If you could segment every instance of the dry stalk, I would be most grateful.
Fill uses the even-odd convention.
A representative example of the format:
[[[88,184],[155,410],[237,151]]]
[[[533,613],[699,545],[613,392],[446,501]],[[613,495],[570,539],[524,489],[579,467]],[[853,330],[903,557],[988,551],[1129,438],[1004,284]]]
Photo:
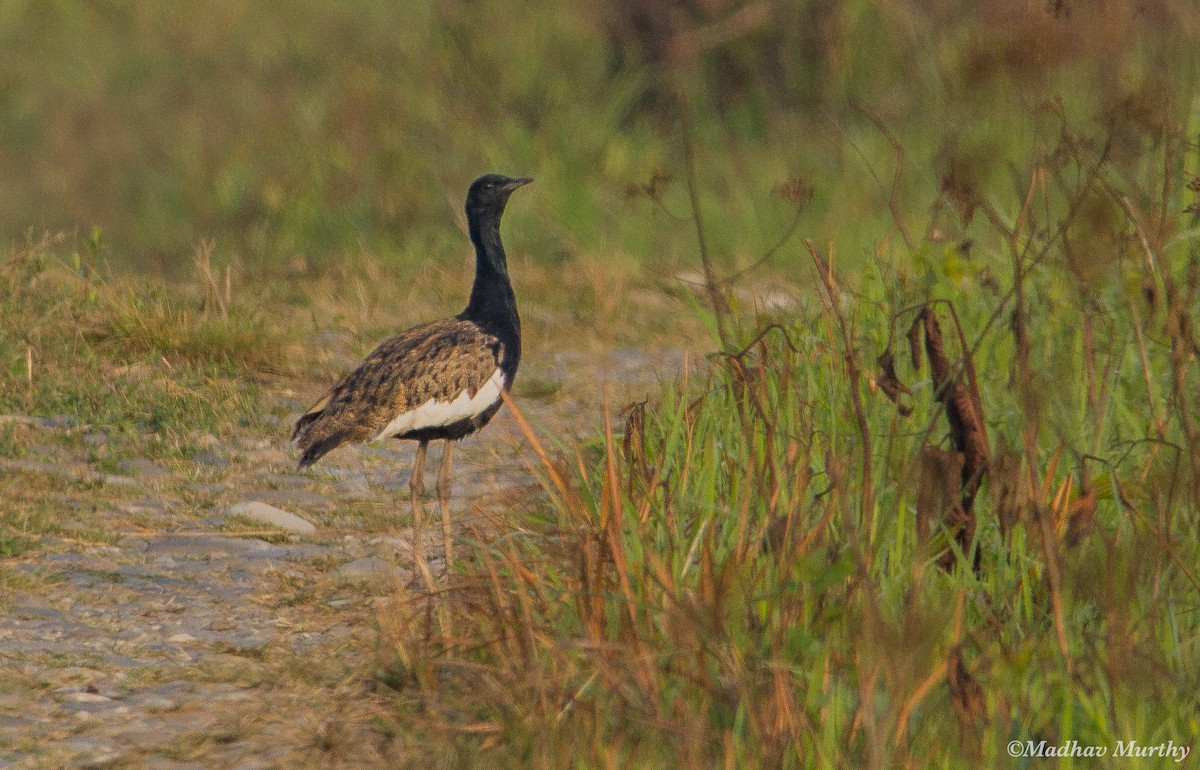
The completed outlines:
[[[873,499],[872,440],[860,392],[861,374],[854,345],[854,338],[840,306],[836,279],[829,261],[820,255],[811,240],[805,239],[805,245],[814,263],[825,290],[822,300],[827,310],[836,320],[843,342],[843,352],[850,382],[850,395],[860,437],[862,452],[861,518],[865,522],[873,513]]]
[[[705,279],[705,283],[714,314],[719,338],[723,349],[729,350],[732,346],[728,323],[729,309],[720,287],[721,283],[716,274],[707,245],[695,171],[694,144],[692,139],[687,102],[681,89],[678,95],[683,149],[683,161],[693,223],[696,231],[698,248]]]
[[[954,452],[949,453],[929,447],[922,454],[922,510],[918,512],[918,527],[924,540],[932,528],[930,508],[949,508],[949,516],[945,521],[964,555],[970,556],[973,569],[979,569],[979,553],[970,554],[975,534],[974,501],[990,462],[990,452],[981,400],[970,354],[966,352],[960,366],[952,366],[946,353],[941,328],[929,304],[919,311],[908,334],[912,347],[914,368],[920,368],[922,349],[915,343],[922,333],[924,338],[924,353],[929,361],[936,400],[943,405],[949,425]],[[942,567],[948,567],[953,563],[954,551],[946,551],[941,560]],[[952,490],[945,487],[956,469],[958,478]],[[965,339],[959,326],[960,345]],[[962,376],[964,370],[967,376],[965,384]]]
[[[894,221],[902,237],[907,248],[911,251],[914,247],[914,243],[902,218],[898,198],[898,192],[905,168],[906,162],[906,154],[902,146],[898,141],[882,119],[869,110],[859,100],[851,98],[850,106],[871,122],[879,131],[891,146],[896,154],[896,164],[892,182],[889,192],[888,206]]]

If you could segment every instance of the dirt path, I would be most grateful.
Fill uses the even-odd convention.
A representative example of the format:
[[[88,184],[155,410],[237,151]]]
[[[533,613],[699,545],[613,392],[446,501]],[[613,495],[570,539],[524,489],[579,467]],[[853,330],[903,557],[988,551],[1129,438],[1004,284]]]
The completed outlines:
[[[375,694],[373,674],[378,664],[377,612],[411,576],[411,518],[406,491],[413,447],[404,444],[338,450],[311,472],[296,474],[282,418],[276,433],[211,439],[205,452],[173,468],[135,457],[121,463],[117,473],[103,473],[80,456],[33,443],[22,459],[2,461],[0,472],[48,479],[60,485],[62,526],[79,536],[42,537],[37,549],[7,559],[0,596],[0,768],[76,766],[90,767],[227,768],[386,766],[403,760],[374,717],[387,717],[387,696]],[[522,374],[542,383],[565,372],[561,387],[550,398],[522,397],[525,415],[544,433],[588,435],[600,421],[599,400],[607,385],[613,404],[656,394],[656,377],[672,377],[680,368],[682,353],[649,354],[626,350],[599,357],[562,354],[540,370],[531,366]],[[530,458],[512,418],[505,410],[482,435],[464,441],[455,459],[456,520],[460,523],[490,512],[502,514],[534,483],[526,469]],[[230,514],[230,507],[245,502],[260,502],[294,514],[315,527],[311,532],[289,531]],[[305,398],[285,391],[272,397],[296,414]],[[36,421],[32,434],[62,429],[64,421]],[[439,552],[440,539],[431,530],[430,558]]]

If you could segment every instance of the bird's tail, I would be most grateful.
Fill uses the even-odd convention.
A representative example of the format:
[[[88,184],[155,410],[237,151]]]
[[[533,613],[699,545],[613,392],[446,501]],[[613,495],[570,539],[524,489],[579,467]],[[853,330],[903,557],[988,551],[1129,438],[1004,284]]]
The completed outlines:
[[[305,447],[302,455],[298,463],[298,470],[303,470],[311,466],[323,456],[343,442],[344,434],[337,434],[325,438],[309,446]]]
[[[311,466],[323,456],[349,438],[349,431],[338,429],[330,420],[321,418],[329,416],[325,412],[331,398],[328,394],[323,397],[298,419],[291,435],[291,441],[303,451],[297,469],[302,470]]]
[[[330,399],[330,394],[326,394],[308,409],[298,420],[295,425],[291,435],[291,441],[298,444],[302,443],[304,435],[311,424],[321,417],[329,403]]]

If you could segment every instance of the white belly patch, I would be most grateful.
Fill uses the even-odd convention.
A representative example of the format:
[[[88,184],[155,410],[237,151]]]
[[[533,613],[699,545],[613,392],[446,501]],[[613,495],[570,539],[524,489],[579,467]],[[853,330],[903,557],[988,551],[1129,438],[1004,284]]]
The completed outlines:
[[[501,370],[497,369],[490,379],[471,397],[466,389],[450,402],[432,399],[414,409],[399,415],[374,437],[371,441],[378,441],[417,430],[449,426],[459,421],[477,416],[495,404],[500,398],[500,394],[505,382],[505,376]]]

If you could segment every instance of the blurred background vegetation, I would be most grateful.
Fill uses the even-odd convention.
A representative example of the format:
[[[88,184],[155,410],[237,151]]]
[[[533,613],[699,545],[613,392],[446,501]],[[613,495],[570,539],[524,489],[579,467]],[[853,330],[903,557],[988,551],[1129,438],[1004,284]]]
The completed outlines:
[[[772,187],[795,176],[813,183],[815,198],[802,214],[801,231],[837,238],[845,254],[862,254],[888,237],[895,140],[905,149],[905,173],[897,193],[903,217],[922,221],[950,170],[993,196],[1018,188],[1035,132],[1058,128],[1037,120],[1039,106],[1055,98],[1082,130],[1101,125],[1121,141],[1126,163],[1137,165],[1143,145],[1161,141],[1166,125],[1194,119],[1198,10],[1188,1],[1059,2],[852,0],[835,4],[786,0],[602,0],[596,3],[538,0],[518,14],[500,0],[427,0],[249,4],[227,0],[192,3],[7,1],[0,13],[0,235],[16,245],[47,232],[87,233],[100,226],[111,263],[172,274],[190,264],[196,243],[213,238],[216,258],[257,275],[306,274],[367,251],[390,265],[460,261],[466,253],[454,228],[466,184],[485,169],[536,176],[536,202],[509,223],[513,246],[553,265],[592,257],[660,267],[691,259],[695,243],[673,219],[689,214],[681,172],[681,115],[689,115],[712,251],[729,265],[748,263],[774,243],[791,220],[792,209],[771,196]],[[675,180],[661,185],[661,208],[628,193],[656,176]]]

